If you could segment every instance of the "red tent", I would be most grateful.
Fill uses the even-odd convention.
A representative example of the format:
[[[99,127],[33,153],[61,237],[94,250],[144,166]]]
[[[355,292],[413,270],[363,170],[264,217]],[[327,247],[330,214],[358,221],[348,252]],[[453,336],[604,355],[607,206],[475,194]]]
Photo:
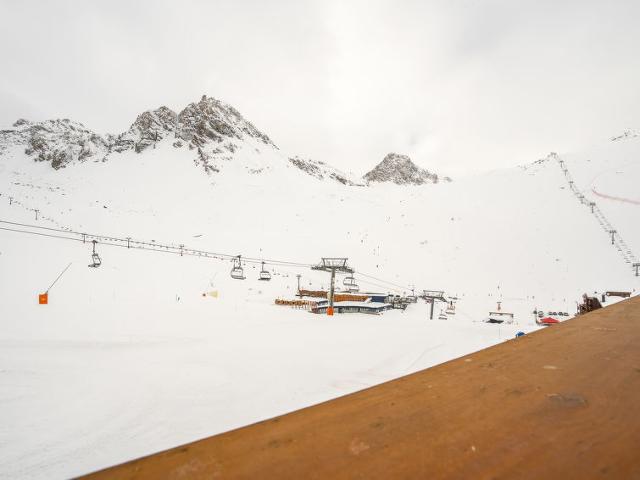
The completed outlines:
[[[539,321],[540,324],[545,325],[550,325],[560,323],[560,321],[554,318],[550,317],[545,317]]]

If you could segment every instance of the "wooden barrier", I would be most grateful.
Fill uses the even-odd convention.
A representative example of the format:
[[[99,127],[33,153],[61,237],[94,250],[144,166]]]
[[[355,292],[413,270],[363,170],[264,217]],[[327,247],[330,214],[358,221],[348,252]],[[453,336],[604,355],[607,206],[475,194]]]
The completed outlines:
[[[369,297],[370,296],[365,295],[343,294],[334,294],[334,301],[337,302],[347,301],[362,302],[366,301]]]
[[[607,291],[606,294],[607,298],[609,296],[615,296],[623,298],[630,298],[631,294],[631,292],[625,291],[627,292],[621,291]]]
[[[367,295],[349,294],[343,293],[334,293],[334,301],[338,302],[341,301],[365,301],[370,297]],[[301,296],[308,297],[324,298],[328,298],[328,292],[324,291],[300,290],[299,293]]]
[[[305,290],[301,289],[300,291],[299,289],[299,295],[302,296],[320,298],[327,298],[328,294],[328,292],[327,291],[323,291]]]
[[[276,299],[275,302],[276,305],[287,306],[298,308],[303,308],[309,310],[317,306],[318,302],[307,300],[294,300]]]
[[[576,318],[405,377],[299,411],[205,439],[88,475],[90,479],[307,479],[481,479],[640,478],[640,351],[640,296]]]

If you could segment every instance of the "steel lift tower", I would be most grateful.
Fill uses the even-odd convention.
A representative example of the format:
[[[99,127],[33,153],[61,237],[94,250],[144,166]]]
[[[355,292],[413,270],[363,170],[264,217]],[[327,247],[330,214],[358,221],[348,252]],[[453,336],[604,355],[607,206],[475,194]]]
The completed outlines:
[[[444,296],[444,291],[423,290],[423,294],[419,296],[424,299],[426,302],[431,304],[430,313],[430,319],[433,320],[433,316],[434,306],[435,301],[439,301],[443,302],[448,303],[447,299]]]
[[[330,289],[329,294],[329,305],[327,309],[327,315],[333,315],[335,283],[335,276],[337,272],[353,274],[354,270],[347,266],[347,258],[340,257],[338,258],[325,258],[323,257],[318,265],[311,267],[314,270],[329,272],[331,273]]]

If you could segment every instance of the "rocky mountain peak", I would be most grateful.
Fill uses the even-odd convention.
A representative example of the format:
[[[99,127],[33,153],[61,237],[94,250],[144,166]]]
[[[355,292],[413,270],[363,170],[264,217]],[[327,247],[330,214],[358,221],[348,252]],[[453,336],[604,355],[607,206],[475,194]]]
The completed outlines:
[[[439,179],[438,175],[430,172],[417,166],[408,156],[395,153],[389,153],[385,157],[376,167],[363,176],[364,180],[369,183],[376,182],[391,182],[400,185],[420,185],[428,183],[438,183]]]
[[[180,138],[188,142],[194,147],[201,147],[208,143],[213,142],[221,143],[229,139],[241,140],[247,137],[254,138],[265,144],[277,148],[266,134],[261,132],[241,115],[235,108],[214,98],[203,95],[199,102],[190,104],[181,111],[178,118]]]
[[[0,153],[10,146],[25,145],[25,153],[39,161],[49,161],[54,169],[62,168],[74,161],[84,161],[92,157],[100,162],[113,152],[119,153],[131,150],[140,153],[166,138],[172,138],[174,147],[181,147],[186,144],[188,148],[197,150],[196,162],[203,165],[207,172],[217,172],[222,163],[232,160],[234,153],[244,146],[244,142],[251,139],[258,142],[250,147],[256,150],[262,147],[277,148],[266,134],[262,133],[233,107],[212,97],[202,96],[201,100],[190,104],[178,113],[165,106],[141,113],[126,131],[118,135],[102,136],[69,119],[59,119],[36,122],[20,119],[13,124],[13,129],[0,131]]]
[[[138,153],[164,138],[169,134],[175,132],[176,127],[177,115],[174,111],[165,106],[162,106],[155,110],[146,111],[139,115],[129,129],[117,137],[114,141],[113,150],[117,152],[121,152],[129,149],[133,149]]]
[[[231,162],[239,159],[241,168],[252,174],[256,174],[273,169],[272,163],[278,156],[272,151],[278,148],[267,135],[260,131],[235,108],[215,98],[204,95],[197,101],[189,104],[179,113],[165,106],[140,113],[127,130],[117,135],[109,134],[102,136],[80,124],[67,119],[48,120],[43,122],[33,122],[23,119],[16,120],[12,129],[0,130],[0,156],[9,148],[20,148],[35,160],[49,162],[54,169],[63,168],[69,164],[87,161],[106,161],[113,154],[129,152],[142,153],[163,141],[162,149],[170,146],[192,150],[193,161],[208,173],[221,172]],[[350,176],[322,162],[295,157],[288,159],[291,165],[320,180],[326,179],[348,185],[357,185]]]
[[[171,135],[178,139],[174,146],[179,147],[185,143],[192,149],[198,149],[201,157],[209,157],[223,151],[217,145],[223,143],[225,149],[232,152],[238,148],[238,143],[248,137],[256,139],[266,145],[277,148],[266,135],[261,132],[241,115],[236,109],[214,98],[203,95],[198,102],[191,103],[178,113],[165,106],[141,113],[128,130],[117,137],[114,144],[114,151],[121,152],[132,148],[138,153],[166,137]]]

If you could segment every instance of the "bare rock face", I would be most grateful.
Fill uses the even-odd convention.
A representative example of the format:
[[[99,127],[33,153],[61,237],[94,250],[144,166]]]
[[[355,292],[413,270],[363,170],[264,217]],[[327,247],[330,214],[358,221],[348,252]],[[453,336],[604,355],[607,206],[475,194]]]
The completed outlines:
[[[120,152],[127,150],[132,149],[139,153],[176,131],[177,114],[165,106],[163,106],[155,110],[144,112],[137,117],[135,121],[127,131],[116,137],[112,147],[113,151]]]
[[[376,167],[363,176],[364,180],[368,183],[376,183],[391,182],[400,185],[421,185],[429,183],[438,183],[439,179],[438,175],[421,168],[414,164],[408,156],[394,153],[389,153]],[[448,177],[444,179],[450,181]]]
[[[320,180],[327,178],[345,185],[351,185],[349,186],[357,185],[354,181],[350,179],[348,175],[320,161],[316,161],[309,159],[303,159],[297,156],[288,159],[291,164],[308,174]]]
[[[15,122],[12,129],[0,131],[0,155],[10,146],[24,146],[26,154],[38,161],[49,162],[54,169],[63,168],[72,163],[90,160],[104,161],[113,153],[129,151],[140,153],[155,146],[164,139],[170,139],[175,148],[186,146],[195,151],[194,161],[202,166],[207,173],[215,173],[220,171],[218,167],[222,162],[232,160],[236,151],[248,140],[253,141],[251,148],[257,150],[261,148],[278,149],[268,136],[261,132],[234,108],[214,98],[203,96],[199,102],[190,104],[178,114],[166,106],[141,113],[127,131],[117,135],[101,136],[78,123],[67,119],[58,119],[35,123],[21,118]]]
[[[0,156],[9,148],[20,147],[36,161],[48,162],[55,170],[71,164],[87,161],[107,161],[111,155],[127,152],[142,154],[164,142],[176,148],[187,147],[192,153],[194,163],[202,167],[207,174],[216,174],[223,171],[225,165],[237,159],[244,159],[244,151],[254,158],[256,154],[279,149],[267,135],[259,130],[233,107],[211,97],[203,96],[198,102],[191,103],[178,113],[165,106],[141,113],[126,131],[117,135],[109,134],[102,136],[88,129],[81,124],[67,119],[49,120],[42,122],[32,122],[22,119],[15,122],[12,129],[0,131]],[[292,165],[317,179],[333,181],[346,185],[359,185],[348,175],[322,162],[295,157],[288,159]],[[269,164],[263,164],[259,162],[244,166],[248,173],[259,174],[272,168]]]
[[[202,166],[208,174],[219,172],[222,163],[233,160],[234,154],[246,140],[253,139],[266,148],[277,148],[269,138],[241,115],[235,108],[211,97],[203,96],[199,102],[190,104],[178,113],[164,106],[152,111],[147,111],[139,115],[136,120],[127,131],[114,138],[112,148],[115,153],[130,150],[140,153],[150,147],[154,149],[156,144],[166,138],[171,138],[174,148],[186,147],[195,151],[194,162]]]
[[[26,154],[32,157],[37,161],[49,162],[54,169],[64,168],[70,163],[86,161],[90,158],[104,159],[108,154],[110,145],[107,139],[88,129],[80,123],[66,119],[48,120],[41,122],[30,122],[21,118],[13,124],[14,130],[3,131],[0,140],[4,149],[10,145],[24,145]]]
[[[622,134],[611,138],[611,141],[616,141],[627,140],[636,137],[640,137],[640,131],[638,130],[632,130],[631,129],[624,131]]]
[[[235,108],[211,97],[203,96],[199,102],[190,104],[178,114],[176,136],[180,139],[173,144],[178,148],[184,144],[197,152],[197,156],[194,160],[197,164],[201,165],[208,174],[220,172],[221,165],[228,161],[232,161],[236,152],[249,142],[257,142],[251,147],[257,150],[261,147],[272,149],[278,148],[267,135],[261,132],[241,115]]]
[[[234,140],[242,140],[248,137],[253,138],[266,145],[277,148],[265,133],[261,132],[241,115],[236,109],[214,98],[203,96],[199,102],[190,104],[179,113],[178,123],[179,127],[179,137],[186,141],[194,148],[202,147],[211,142],[222,143],[229,140],[234,144]]]

